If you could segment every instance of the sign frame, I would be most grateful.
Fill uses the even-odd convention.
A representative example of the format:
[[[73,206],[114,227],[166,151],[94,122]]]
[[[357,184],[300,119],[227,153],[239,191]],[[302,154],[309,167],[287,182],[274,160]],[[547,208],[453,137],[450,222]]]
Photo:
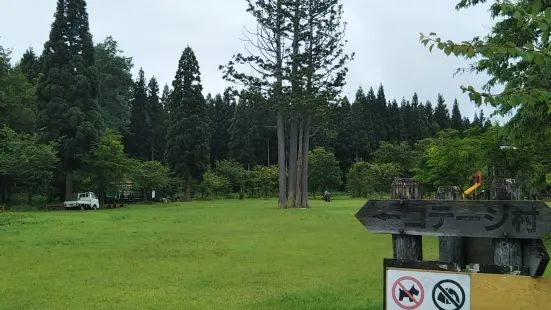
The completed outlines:
[[[540,239],[551,232],[551,208],[542,201],[474,200],[476,201],[448,200],[427,200],[419,199],[411,200],[389,199],[371,199],[354,215],[371,233],[446,236],[527,239]]]
[[[423,271],[434,271],[457,272],[461,272],[461,268],[458,264],[435,261],[417,261],[413,260],[391,259],[387,259],[386,257],[383,261],[383,309],[387,310],[386,309],[386,293],[387,271],[388,268],[394,268],[415,269]]]

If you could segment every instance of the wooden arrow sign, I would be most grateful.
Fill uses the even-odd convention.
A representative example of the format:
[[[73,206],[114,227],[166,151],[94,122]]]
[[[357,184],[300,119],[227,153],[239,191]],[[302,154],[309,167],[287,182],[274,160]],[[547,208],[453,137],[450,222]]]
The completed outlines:
[[[370,232],[375,233],[422,235],[504,238],[540,239],[551,232],[551,210],[543,201],[468,201],[446,200],[370,200],[357,212],[356,217]]]

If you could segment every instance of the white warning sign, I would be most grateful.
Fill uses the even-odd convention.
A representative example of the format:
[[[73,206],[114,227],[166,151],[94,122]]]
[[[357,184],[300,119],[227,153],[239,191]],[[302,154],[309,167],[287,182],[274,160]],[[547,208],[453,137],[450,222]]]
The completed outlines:
[[[471,310],[470,296],[471,282],[470,275],[466,274],[449,272],[438,272],[404,269],[400,269],[388,268],[386,276],[386,309],[389,310],[456,310]]]

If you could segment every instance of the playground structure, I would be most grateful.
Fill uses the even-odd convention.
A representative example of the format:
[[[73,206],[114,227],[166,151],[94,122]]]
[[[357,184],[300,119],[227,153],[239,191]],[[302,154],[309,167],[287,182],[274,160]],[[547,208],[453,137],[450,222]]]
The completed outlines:
[[[483,183],[483,176],[481,171],[476,171],[478,172],[473,173],[474,184],[462,193],[463,200],[466,200],[468,196],[472,193],[475,193],[474,197],[476,200],[476,193],[475,191],[481,187],[482,187]]]

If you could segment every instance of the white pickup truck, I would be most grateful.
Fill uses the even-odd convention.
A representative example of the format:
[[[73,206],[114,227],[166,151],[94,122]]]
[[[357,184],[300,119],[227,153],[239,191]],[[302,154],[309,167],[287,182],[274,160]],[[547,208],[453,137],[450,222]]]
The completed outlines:
[[[81,210],[90,209],[95,210],[99,209],[99,200],[97,196],[92,192],[79,192],[76,196],[76,200],[70,201],[65,201],[64,203],[64,207],[67,208],[78,208]]]

